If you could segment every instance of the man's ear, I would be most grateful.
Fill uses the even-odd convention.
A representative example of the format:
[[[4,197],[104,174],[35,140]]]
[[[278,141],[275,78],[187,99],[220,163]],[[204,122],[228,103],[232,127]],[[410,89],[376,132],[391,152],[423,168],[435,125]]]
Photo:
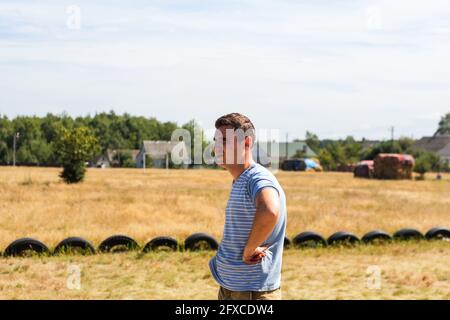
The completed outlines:
[[[246,136],[245,139],[245,148],[249,148],[252,147],[253,143],[253,138],[250,136]]]

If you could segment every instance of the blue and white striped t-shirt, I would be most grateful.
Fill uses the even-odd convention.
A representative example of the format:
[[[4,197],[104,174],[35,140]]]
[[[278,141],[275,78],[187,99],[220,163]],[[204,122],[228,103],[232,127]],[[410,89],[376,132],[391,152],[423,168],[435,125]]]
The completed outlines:
[[[260,164],[254,163],[248,168],[234,181],[226,209],[226,216],[223,237],[216,254],[208,263],[215,280],[223,287],[233,291],[267,291],[279,288],[281,283],[281,274],[282,258],[287,216],[286,201],[284,192],[274,175]],[[280,204],[279,219],[270,236],[262,244],[269,244],[266,254],[259,263],[251,265],[246,263],[242,260],[243,252],[252,228],[256,211],[255,202],[257,194],[263,187],[272,187],[278,191],[280,198]]]

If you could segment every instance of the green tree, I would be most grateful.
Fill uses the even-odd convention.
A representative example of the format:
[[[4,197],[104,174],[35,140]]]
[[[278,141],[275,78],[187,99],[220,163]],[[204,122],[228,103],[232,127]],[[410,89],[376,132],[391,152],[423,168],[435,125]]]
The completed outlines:
[[[438,128],[435,134],[436,135],[450,134],[450,112],[443,116],[442,116],[440,121],[438,125]]]
[[[333,158],[330,152],[325,149],[323,149],[318,152],[318,156],[321,166],[326,170],[335,170],[336,168],[336,166],[333,160]]]
[[[410,138],[406,137],[400,137],[398,141],[399,146],[400,150],[401,150],[404,152],[412,149],[414,144],[414,140]]]
[[[403,153],[406,151],[404,150],[403,150],[401,145],[397,141],[391,142],[393,141],[382,141],[366,151],[363,158],[366,160],[372,160],[380,153]]]
[[[301,150],[297,150],[295,154],[294,153],[293,158],[301,159],[302,158],[307,158],[307,155],[305,151]]]
[[[49,148],[57,139],[61,128],[71,129],[81,127],[88,127],[98,140],[103,154],[108,149],[139,149],[143,140],[170,140],[173,130],[179,126],[173,122],[161,122],[154,118],[148,118],[140,116],[132,116],[128,114],[119,115],[112,111],[73,118],[65,113],[57,115],[49,113],[45,117],[27,116],[20,116],[10,120],[5,116],[0,116],[0,141],[2,145],[0,149],[0,163],[5,164],[12,161],[13,138],[14,132],[20,132],[20,137],[17,142],[16,154],[17,161],[30,164],[61,165],[55,153],[49,152]]]
[[[443,160],[440,157],[440,156],[434,153],[418,148],[411,148],[405,153],[412,154],[416,160],[421,159],[420,161],[426,162],[429,169],[428,171],[432,171],[439,172],[444,166]]]
[[[311,132],[307,131],[306,132],[305,141],[312,150],[316,153],[318,153],[320,148],[320,141],[317,135]]]
[[[1,141],[0,139],[0,163],[7,164],[9,164],[9,161],[10,159],[8,147],[5,141]]]
[[[121,151],[123,150],[119,151],[118,151],[116,155],[114,156],[114,160],[118,161],[118,166],[121,167],[128,168],[132,168],[136,167],[136,161],[133,160],[133,157],[131,152],[125,150]]]
[[[84,179],[86,168],[86,162],[92,158],[99,149],[98,141],[88,127],[79,127],[72,129],[61,128],[56,141],[53,146],[54,150],[57,154],[63,166],[63,170],[60,176],[66,183],[76,183],[80,182]]]
[[[348,160],[345,153],[345,150],[342,144],[338,142],[331,144],[325,149],[331,154],[333,161],[333,166],[332,164],[333,169],[335,169],[340,165],[346,165],[348,162]]]
[[[422,155],[417,158],[416,159],[415,163],[414,172],[418,173],[420,174],[419,179],[423,180],[425,177],[425,173],[429,172],[431,169],[431,162],[429,158],[429,154],[425,153],[422,154]]]
[[[358,162],[361,158],[362,146],[360,143],[356,142],[354,138],[351,136],[349,136],[341,143],[344,150],[345,157],[345,161],[347,164],[349,163],[353,164]]]
[[[22,144],[20,148],[19,147],[16,153],[16,162],[19,164],[26,164],[24,165],[31,164],[37,164],[38,160],[36,156],[32,153],[30,146],[27,144]]]
[[[202,146],[202,163],[204,166],[203,151],[208,145],[208,141],[204,138],[204,134],[203,130],[199,124],[194,119],[182,125],[182,128],[188,130],[190,134],[191,140],[191,148],[190,152],[191,158],[191,164],[195,164],[194,160],[195,155],[194,150],[196,141],[200,141],[200,142]]]
[[[43,164],[47,164],[51,162],[51,158],[53,154],[52,151],[51,145],[49,144],[44,140],[34,140],[29,143],[29,148],[30,152],[33,156],[33,161],[31,162],[38,164],[38,165]]]

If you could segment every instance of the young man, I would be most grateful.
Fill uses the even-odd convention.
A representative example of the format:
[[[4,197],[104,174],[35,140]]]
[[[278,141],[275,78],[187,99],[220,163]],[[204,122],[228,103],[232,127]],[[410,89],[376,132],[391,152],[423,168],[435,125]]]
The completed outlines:
[[[219,300],[252,300],[281,299],[281,267],[287,215],[285,195],[283,190],[274,175],[268,170],[253,160],[252,153],[253,144],[255,140],[254,127],[251,121],[245,116],[238,113],[233,113],[221,117],[216,121],[215,152],[217,162],[233,176],[232,188],[226,209],[226,216],[223,237],[217,253],[208,263],[213,276],[220,286],[218,296]]]

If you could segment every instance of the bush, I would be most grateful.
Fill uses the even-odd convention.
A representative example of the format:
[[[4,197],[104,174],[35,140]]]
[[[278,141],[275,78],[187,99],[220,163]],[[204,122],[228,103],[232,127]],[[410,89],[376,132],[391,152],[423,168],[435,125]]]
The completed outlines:
[[[327,150],[323,149],[319,151],[318,156],[321,166],[327,170],[335,169],[335,165],[333,168],[333,160],[332,156]]]
[[[125,168],[134,168],[136,167],[136,163],[133,159],[129,158],[131,159],[127,159],[122,162],[121,166]]]
[[[84,163],[75,162],[69,165],[64,165],[63,170],[60,174],[60,177],[67,183],[76,183],[80,182],[84,179],[86,168]]]
[[[415,163],[414,172],[420,174],[420,179],[422,179],[423,181],[425,173],[429,172],[431,169],[432,168],[431,163],[430,156],[426,153],[424,153],[416,159]]]
[[[90,131],[89,128],[83,127],[80,127],[70,130],[63,128],[60,129],[56,141],[53,146],[55,152],[58,156],[63,166],[63,170],[59,176],[67,183],[76,183],[81,182],[84,178],[86,167],[86,163],[99,149],[98,141]]]

